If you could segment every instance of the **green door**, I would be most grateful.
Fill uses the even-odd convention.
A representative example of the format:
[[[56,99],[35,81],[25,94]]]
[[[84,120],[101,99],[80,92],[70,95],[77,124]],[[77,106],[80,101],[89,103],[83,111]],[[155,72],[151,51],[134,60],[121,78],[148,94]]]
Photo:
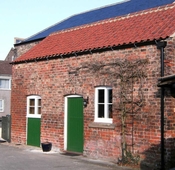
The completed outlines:
[[[83,98],[81,97],[74,97],[76,98],[71,97],[73,98],[68,98],[68,107],[67,130],[67,150],[69,151],[78,152],[82,153],[83,151]]]
[[[27,145],[36,146],[40,147],[40,131],[41,119],[39,118],[28,118],[27,134]]]

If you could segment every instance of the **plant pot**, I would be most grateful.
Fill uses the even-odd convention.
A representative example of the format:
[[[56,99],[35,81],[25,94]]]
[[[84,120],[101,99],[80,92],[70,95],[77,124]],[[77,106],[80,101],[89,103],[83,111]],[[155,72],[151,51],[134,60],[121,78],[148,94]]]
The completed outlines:
[[[50,151],[52,147],[52,143],[50,142],[43,142],[45,143],[41,143],[42,148],[43,152],[49,152]]]

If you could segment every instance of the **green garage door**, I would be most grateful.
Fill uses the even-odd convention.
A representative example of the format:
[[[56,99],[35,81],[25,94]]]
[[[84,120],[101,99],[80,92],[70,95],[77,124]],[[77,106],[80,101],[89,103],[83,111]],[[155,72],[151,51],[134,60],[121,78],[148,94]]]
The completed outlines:
[[[40,131],[41,119],[39,118],[28,118],[27,134],[27,145],[36,146],[40,147]]]
[[[74,152],[78,152],[82,153],[83,151],[83,116],[83,98],[81,97],[74,97],[76,98],[71,97],[73,98],[68,98],[68,116],[67,121],[68,119],[67,126],[67,150],[70,151]]]

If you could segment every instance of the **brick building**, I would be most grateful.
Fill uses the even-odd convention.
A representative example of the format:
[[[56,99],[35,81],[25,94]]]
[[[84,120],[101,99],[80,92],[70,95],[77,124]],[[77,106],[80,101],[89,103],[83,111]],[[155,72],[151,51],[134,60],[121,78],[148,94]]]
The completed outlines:
[[[11,139],[13,143],[20,143],[37,146],[46,141],[52,142],[54,148],[64,151],[79,152],[88,157],[118,162],[122,159],[127,159],[127,153],[131,153],[133,160],[143,166],[159,167],[161,156],[160,150],[161,136],[161,94],[162,84],[167,79],[160,79],[162,70],[164,68],[164,76],[174,75],[175,63],[174,59],[175,55],[175,3],[169,5],[142,11],[125,16],[112,18],[95,23],[85,25],[53,33],[47,37],[37,45],[21,56],[13,62],[12,89],[12,130]],[[170,88],[165,87],[165,101],[164,105],[165,127],[164,135],[165,139],[165,163],[166,168],[173,167],[175,134],[174,99],[171,95]],[[164,54],[164,66],[162,69],[161,58]],[[156,86],[160,80],[161,87]],[[173,87],[172,80],[169,86]]]

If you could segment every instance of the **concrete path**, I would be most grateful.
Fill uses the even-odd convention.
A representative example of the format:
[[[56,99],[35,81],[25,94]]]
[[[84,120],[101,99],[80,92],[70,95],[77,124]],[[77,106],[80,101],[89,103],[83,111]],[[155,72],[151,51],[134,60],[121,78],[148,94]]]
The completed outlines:
[[[72,155],[64,155],[57,152],[49,151],[51,152],[42,152],[41,148],[29,147],[31,146],[14,145],[4,142],[5,143],[0,143],[0,170],[71,170],[123,170],[130,170],[129,168],[123,167],[119,167],[115,164],[94,160],[89,159],[82,156]]]

